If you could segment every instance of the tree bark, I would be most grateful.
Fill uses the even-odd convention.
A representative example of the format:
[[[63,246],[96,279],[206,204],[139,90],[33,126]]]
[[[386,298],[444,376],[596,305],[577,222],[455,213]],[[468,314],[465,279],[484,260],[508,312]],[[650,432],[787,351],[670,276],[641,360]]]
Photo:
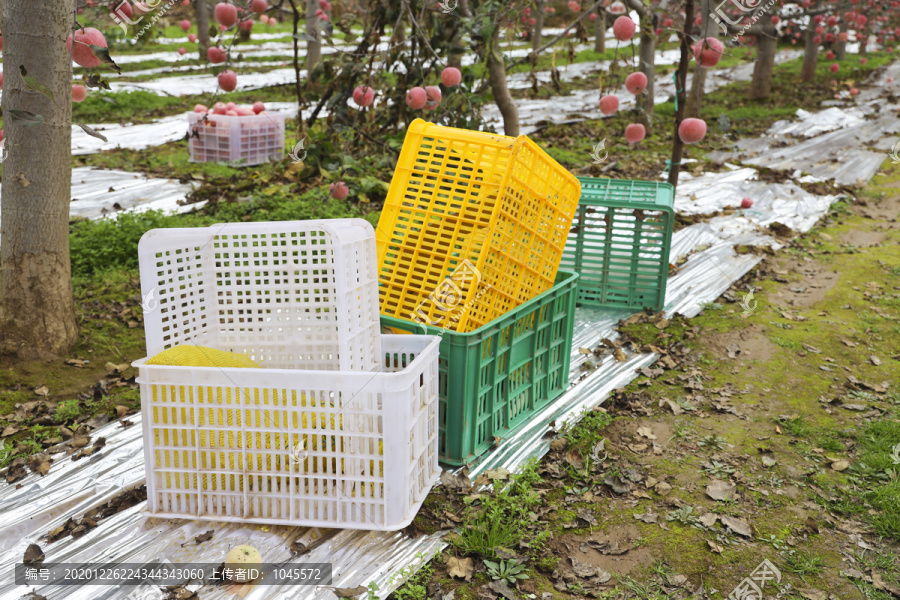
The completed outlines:
[[[702,102],[702,97],[705,92],[705,82],[707,75],[708,69],[701,67],[698,63],[694,65],[694,74],[692,78],[692,86],[686,101],[686,107],[685,109],[687,117],[699,118],[700,114],[700,106]],[[703,39],[710,37],[718,39],[721,31],[719,26],[710,18],[704,18],[699,37],[701,38],[701,45]],[[715,7],[711,0],[701,0],[699,8],[700,14],[706,17]]]
[[[815,23],[811,21],[805,32],[804,55],[801,72],[801,82],[813,82],[816,77],[816,73],[818,50],[818,44],[815,43],[814,38],[816,36],[815,29]]]
[[[837,60],[841,61],[845,60],[846,56],[846,48],[847,42],[837,42],[834,46],[834,50]],[[848,32],[848,25],[844,19],[840,19],[839,32]]]
[[[757,36],[757,54],[749,95],[749,99],[764,99],[769,97],[771,92],[777,45],[775,26],[770,19],[761,19],[762,25],[761,34]]]
[[[669,167],[668,181],[672,186],[677,188],[680,169],[680,164],[683,154],[684,143],[678,134],[679,127],[684,118],[686,94],[686,84],[690,53],[690,41],[692,33],[694,14],[694,0],[686,0],[684,28],[680,42],[680,57],[679,64],[676,74],[676,93],[677,109],[675,115],[673,148]]]
[[[2,214],[3,233],[0,248],[0,352],[15,354],[19,359],[48,358],[64,355],[75,343],[78,337],[71,283],[71,265],[69,249],[69,210],[71,186],[71,106],[70,61],[65,42],[71,31],[74,6],[73,0],[5,0],[2,5],[5,79],[1,106],[5,117],[5,148],[9,154],[4,163]],[[16,109],[42,115],[44,123],[31,127],[9,117]],[[55,100],[27,88],[19,71],[24,66],[28,75],[48,88]]]
[[[292,11],[293,23],[293,64],[295,75],[295,93],[298,105],[298,116],[297,121],[298,137],[302,137],[304,130],[304,121],[302,116],[304,105],[301,83],[301,74],[299,51],[300,53],[298,36],[299,30],[299,22],[301,18],[301,10],[297,7],[298,0],[289,0]],[[300,6],[304,7],[301,0]]]
[[[308,37],[306,41],[307,45],[306,66],[308,74],[311,74],[316,65],[321,61],[321,34],[316,11],[319,7],[318,0],[306,0],[306,13],[305,32]]]
[[[519,135],[519,124],[517,108],[507,86],[506,69],[503,57],[500,53],[500,44],[499,40],[500,28],[496,27],[493,36],[487,46],[486,50],[487,54],[486,58],[488,73],[488,78],[494,98],[503,118],[505,135],[515,137]]]
[[[655,82],[655,54],[656,38],[653,23],[653,12],[647,8],[640,17],[639,71],[646,75],[648,84],[646,90],[638,98],[638,105],[642,112],[641,120],[649,131],[650,119],[654,112]]]
[[[542,40],[542,33],[545,17],[544,9],[546,5],[545,0],[535,0],[534,5],[534,10],[536,23],[533,29],[532,36],[532,48],[535,52],[540,49]]]
[[[594,52],[603,53],[606,49],[605,36],[607,27],[606,26],[606,16],[605,9],[601,7],[596,10],[597,18],[594,23]]]
[[[198,49],[199,59],[203,62],[207,61],[207,53],[210,46],[209,24],[209,18],[210,14],[209,7],[207,0],[194,0],[194,4],[196,16],[198,31],[197,37],[198,41]]]

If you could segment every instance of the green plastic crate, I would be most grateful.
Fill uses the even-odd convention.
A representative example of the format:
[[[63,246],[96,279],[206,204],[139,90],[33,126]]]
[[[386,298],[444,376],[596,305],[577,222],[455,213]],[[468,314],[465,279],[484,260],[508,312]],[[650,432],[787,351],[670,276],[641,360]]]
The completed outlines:
[[[606,307],[662,310],[664,305],[674,218],[674,189],[669,183],[578,177],[582,187],[578,210],[572,224],[560,267],[579,273],[578,304]]]
[[[578,274],[560,270],[551,289],[472,332],[462,333],[383,315],[380,322],[392,330],[441,336],[439,370],[439,460],[450,465],[467,464],[491,448],[497,438],[501,438],[564,392],[568,386]]]

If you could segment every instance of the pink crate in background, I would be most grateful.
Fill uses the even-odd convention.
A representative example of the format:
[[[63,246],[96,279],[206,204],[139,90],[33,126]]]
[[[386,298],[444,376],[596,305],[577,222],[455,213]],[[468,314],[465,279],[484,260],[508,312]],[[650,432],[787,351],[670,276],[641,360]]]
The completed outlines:
[[[284,155],[285,137],[285,114],[276,112],[267,112],[253,116],[233,116],[190,112],[188,116],[190,137],[189,144],[191,162],[215,162],[249,166],[282,159]]]

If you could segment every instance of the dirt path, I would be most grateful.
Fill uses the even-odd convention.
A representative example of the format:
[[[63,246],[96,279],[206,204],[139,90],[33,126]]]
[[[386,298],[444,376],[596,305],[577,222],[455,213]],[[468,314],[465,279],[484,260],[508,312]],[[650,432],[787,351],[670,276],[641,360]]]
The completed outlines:
[[[884,600],[900,596],[898,545],[900,538],[900,456],[900,399],[900,202],[896,170],[874,180],[852,207],[841,203],[809,233],[764,262],[694,320],[674,318],[661,330],[652,317],[633,316],[621,330],[636,348],[650,344],[665,348],[678,366],[652,369],[612,396],[570,432],[562,432],[549,456],[515,479],[516,491],[484,496],[466,488],[448,500],[433,494],[418,524],[422,529],[461,526],[449,549],[396,594],[398,598],[515,598],[636,598],[649,600],[754,597],[728,596],[771,566],[762,596],[814,600]],[[501,567],[524,563],[528,577],[511,587],[489,576],[484,558]],[[472,540],[480,536],[501,543],[480,553]],[[488,473],[498,489],[507,476]],[[495,515],[498,532],[484,525]],[[470,581],[450,575],[469,573]]]

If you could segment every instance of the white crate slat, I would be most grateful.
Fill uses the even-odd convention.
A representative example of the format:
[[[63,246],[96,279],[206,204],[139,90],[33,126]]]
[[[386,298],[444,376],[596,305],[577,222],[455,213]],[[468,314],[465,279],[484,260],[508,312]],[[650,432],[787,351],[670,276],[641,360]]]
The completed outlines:
[[[397,530],[409,525],[438,476],[438,351],[440,340],[437,336],[385,335],[380,372],[340,372],[299,370],[289,365],[281,369],[228,369],[145,365],[146,358],[135,362],[141,392],[148,494],[148,512],[158,516],[227,521],[382,530]]]
[[[258,223],[223,223],[204,228],[157,229],[147,232],[139,242],[139,255],[142,292],[147,310],[144,314],[148,356],[152,356],[172,346],[188,343],[246,354],[263,367],[350,371],[379,369],[382,360],[374,234],[373,226],[362,218]]]

